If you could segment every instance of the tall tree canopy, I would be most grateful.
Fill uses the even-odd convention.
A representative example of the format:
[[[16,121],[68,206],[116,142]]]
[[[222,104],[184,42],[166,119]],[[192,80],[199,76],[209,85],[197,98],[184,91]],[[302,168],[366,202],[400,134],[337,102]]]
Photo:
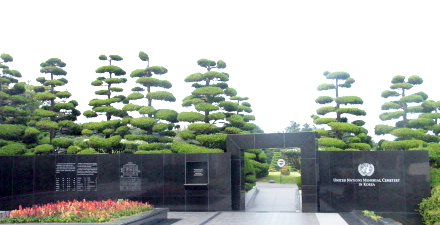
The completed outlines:
[[[55,79],[55,77],[66,76],[67,72],[63,68],[67,64],[57,58],[51,58],[39,65],[41,66],[40,73],[49,74],[49,80],[44,77],[38,77],[36,80],[43,85],[42,86],[38,86],[34,89],[37,94],[35,95],[35,99],[41,101],[43,105],[41,108],[34,111],[37,120],[30,123],[42,130],[50,132],[50,143],[53,144],[54,137],[58,132],[63,133],[77,133],[79,129],[77,124],[74,123],[80,114],[80,111],[76,109],[79,103],[75,100],[66,101],[71,97],[71,93],[67,91],[59,91],[55,88],[63,86],[68,83],[68,80],[64,78]]]
[[[136,69],[129,75],[133,78],[136,78],[136,82],[142,86],[140,87],[135,87],[131,90],[134,92],[127,96],[127,99],[131,102],[139,102],[139,105],[130,103],[124,106],[123,111],[136,111],[144,116],[130,119],[130,124],[146,132],[147,137],[129,136],[132,139],[148,139],[148,144],[143,144],[138,146],[138,150],[161,150],[171,147],[165,144],[173,141],[172,136],[173,138],[176,134],[173,130],[176,126],[178,112],[171,109],[156,109],[152,106],[154,101],[176,102],[176,99],[171,92],[160,90],[163,89],[169,89],[173,86],[169,81],[158,79],[152,76],[161,76],[167,73],[168,71],[165,67],[159,66],[149,66],[149,58],[147,54],[141,51],[139,54],[139,58],[143,61],[147,62],[147,67],[144,69]]]
[[[390,134],[395,135],[395,141],[382,141],[380,147],[385,150],[406,150],[424,145],[428,142],[438,142],[439,138],[434,135],[427,134],[428,129],[436,130],[435,121],[436,113],[428,113],[436,110],[437,104],[431,101],[427,101],[428,95],[423,92],[419,92],[411,94],[407,93],[416,85],[419,85],[423,83],[423,79],[417,75],[413,75],[407,78],[401,75],[397,75],[392,78],[391,83],[390,90],[386,90],[382,92],[381,96],[386,99],[391,99],[391,101],[384,103],[381,108],[386,112],[383,113],[378,117],[383,121],[397,120],[394,126],[380,124],[375,126],[375,134],[379,135]],[[419,114],[419,118],[410,119],[407,117],[411,114]]]
[[[370,150],[372,146],[371,137],[367,135],[368,131],[362,127],[365,123],[363,120],[355,120],[348,124],[348,118],[343,115],[358,116],[365,116],[366,112],[363,109],[346,107],[346,105],[359,105],[363,104],[363,100],[357,96],[339,96],[340,88],[350,88],[355,81],[347,72],[340,71],[331,73],[327,71],[324,74],[325,78],[334,81],[331,83],[325,83],[318,86],[318,91],[334,91],[334,97],[330,96],[321,96],[316,99],[315,102],[321,105],[333,104],[333,106],[323,106],[317,110],[317,115],[312,115],[315,125],[327,125],[331,130],[319,129],[315,130],[320,134],[321,138],[318,140],[318,144],[322,150]],[[320,117],[331,113],[336,115],[333,117]]]

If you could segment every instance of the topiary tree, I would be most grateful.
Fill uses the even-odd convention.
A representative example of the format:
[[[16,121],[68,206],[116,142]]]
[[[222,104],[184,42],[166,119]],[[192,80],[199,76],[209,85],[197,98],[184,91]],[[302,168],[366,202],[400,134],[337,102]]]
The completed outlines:
[[[136,111],[143,116],[139,118],[134,118],[129,121],[131,125],[140,129],[150,136],[154,135],[155,139],[149,142],[154,148],[149,150],[160,150],[164,148],[168,148],[171,146],[163,144],[159,145],[156,143],[168,143],[173,141],[172,138],[177,134],[172,130],[176,127],[178,112],[171,109],[155,109],[153,106],[153,101],[158,101],[175,102],[176,99],[171,92],[160,90],[154,91],[152,90],[157,88],[164,89],[169,89],[173,86],[169,81],[158,79],[152,76],[161,76],[167,73],[168,71],[165,67],[159,66],[149,66],[149,58],[147,54],[141,51],[139,54],[140,59],[148,63],[146,69],[136,69],[129,75],[133,78],[137,78],[136,81],[142,87],[135,87],[131,90],[134,92],[127,96],[128,101],[132,101],[139,102],[139,105],[130,103],[124,106],[123,110],[127,112]],[[142,103],[142,102],[145,97],[148,101],[143,104]],[[138,149],[142,151],[146,149]]]
[[[243,102],[249,99],[246,97],[239,97],[236,90],[228,86],[229,74],[222,72],[215,71],[212,69],[222,69],[226,68],[226,64],[222,60],[214,61],[205,59],[201,59],[196,63],[208,71],[204,73],[195,73],[190,75],[185,78],[185,82],[191,83],[195,90],[188,96],[183,99],[182,107],[194,107],[197,112],[181,112],[178,116],[177,120],[191,123],[185,131],[180,132],[180,137],[185,140],[208,147],[213,147],[225,149],[226,133],[233,134],[254,132],[258,127],[254,124],[248,122],[256,119],[253,115],[244,115],[253,111],[249,102]],[[230,97],[228,102],[226,97]]]
[[[100,55],[98,58],[103,61],[108,61],[108,65],[99,67],[95,72],[99,74],[105,74],[108,76],[101,76],[96,78],[90,85],[104,88],[95,92],[95,94],[99,96],[104,96],[104,98],[98,98],[92,99],[89,103],[93,108],[84,112],[83,115],[88,118],[93,118],[101,115],[105,115],[107,122],[114,120],[111,124],[105,123],[101,124],[103,129],[88,129],[83,127],[82,133],[85,135],[90,135],[96,132],[103,133],[107,139],[108,138],[113,135],[124,135],[128,131],[128,127],[126,127],[127,122],[123,122],[118,119],[112,119],[115,117],[123,118],[128,116],[127,112],[121,109],[117,109],[114,105],[120,103],[128,104],[128,101],[124,95],[116,95],[115,93],[123,92],[125,89],[116,86],[127,82],[127,78],[120,78],[126,74],[126,72],[118,66],[112,65],[112,61],[123,61],[122,57],[118,55],[109,55],[108,57],[104,55]],[[118,130],[119,126],[125,126]]]
[[[38,104],[36,104],[31,93],[27,89],[28,85],[23,82],[19,82],[17,78],[21,78],[21,73],[16,70],[12,70],[5,64],[8,63],[13,62],[13,58],[8,54],[2,53],[0,57],[2,61],[0,61],[0,69],[2,69],[0,72],[0,124],[4,123],[15,124],[25,124],[28,122],[31,111],[38,107]]]
[[[34,88],[35,92],[37,92],[35,99],[42,102],[41,108],[35,110],[33,120],[29,122],[30,125],[34,125],[41,130],[49,132],[50,143],[51,145],[57,133],[78,134],[79,132],[79,126],[74,123],[79,115],[81,115],[80,111],[76,109],[79,103],[75,100],[67,101],[71,96],[71,93],[67,91],[57,91],[56,88],[63,86],[69,82],[64,78],[55,79],[55,76],[64,76],[68,73],[63,68],[67,64],[57,58],[51,58],[39,65],[42,67],[39,72],[51,75],[49,80],[44,77],[38,77],[36,80],[43,85]]]
[[[344,115],[359,116],[364,116],[367,114],[363,109],[344,107],[346,105],[359,105],[363,104],[363,100],[357,96],[339,96],[340,88],[350,88],[355,81],[347,72],[340,71],[331,73],[327,71],[323,75],[328,79],[333,80],[334,83],[326,83],[318,86],[318,91],[334,90],[335,97],[327,96],[321,96],[316,99],[315,102],[321,105],[334,104],[331,106],[323,106],[317,110],[317,115],[312,115],[313,121],[316,125],[327,125],[331,130],[319,129],[315,130],[322,136],[318,140],[318,144],[321,150],[370,150],[372,146],[371,137],[367,135],[368,131],[362,127],[365,123],[363,120],[355,120],[348,124],[348,118]],[[333,117],[320,117],[330,113],[336,116]]]
[[[428,130],[436,130],[438,126],[435,126],[436,113],[428,113],[436,110],[438,104],[432,101],[427,101],[428,95],[423,92],[419,92],[412,94],[408,94],[408,91],[414,87],[414,85],[419,85],[423,83],[423,79],[416,75],[411,76],[406,79],[405,76],[398,75],[393,77],[392,81],[391,90],[386,90],[382,92],[381,97],[388,99],[392,99],[392,101],[386,102],[382,105],[382,110],[386,111],[378,117],[383,121],[398,120],[395,124],[395,126],[380,124],[375,126],[375,135],[381,135],[390,134],[395,136],[395,141],[385,141],[381,142],[381,149],[386,150],[406,150],[413,148],[426,146],[426,143],[440,141],[439,137],[427,133]],[[424,112],[416,119],[409,119],[408,114],[418,114]]]

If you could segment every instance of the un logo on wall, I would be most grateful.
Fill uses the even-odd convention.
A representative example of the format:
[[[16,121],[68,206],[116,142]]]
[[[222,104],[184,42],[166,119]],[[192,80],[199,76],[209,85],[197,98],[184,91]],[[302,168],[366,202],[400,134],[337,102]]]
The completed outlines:
[[[371,176],[374,172],[374,165],[369,163],[363,163],[359,165],[358,168],[359,173],[363,176]]]

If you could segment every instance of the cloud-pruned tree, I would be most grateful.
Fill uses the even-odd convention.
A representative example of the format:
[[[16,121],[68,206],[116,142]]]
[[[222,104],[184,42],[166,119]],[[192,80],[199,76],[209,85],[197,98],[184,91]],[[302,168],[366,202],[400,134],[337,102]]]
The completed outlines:
[[[348,118],[344,115],[355,116],[364,116],[367,114],[364,110],[357,108],[347,107],[347,105],[359,105],[363,104],[363,100],[357,96],[339,96],[340,88],[350,88],[355,81],[347,72],[340,71],[331,73],[327,71],[324,74],[325,78],[334,81],[331,83],[325,83],[318,86],[318,91],[334,91],[334,97],[330,96],[320,96],[314,101],[318,104],[323,105],[328,105],[322,107],[317,110],[317,115],[312,115],[315,125],[326,125],[331,128],[329,130],[321,129],[314,130],[320,134],[321,138],[318,139],[318,144],[321,150],[370,150],[372,146],[371,137],[367,135],[368,131],[362,127],[366,123],[362,120],[355,120],[348,124]],[[321,117],[330,114],[330,113],[336,116],[328,117]]]
[[[63,61],[57,58],[51,58],[40,64],[41,67],[40,72],[49,75],[49,80],[44,77],[39,77],[35,80],[43,85],[41,86],[36,86],[33,91],[37,92],[35,99],[42,102],[41,108],[34,110],[35,120],[30,122],[30,124],[34,125],[40,129],[40,130],[49,132],[50,144],[54,144],[54,139],[57,133],[75,134],[79,133],[79,126],[74,122],[81,113],[76,108],[79,103],[75,100],[67,101],[71,97],[71,93],[67,91],[60,91],[56,88],[63,86],[69,81],[61,76],[66,76],[67,72],[62,68],[67,65]],[[55,77],[62,77],[57,79]]]
[[[138,146],[138,150],[163,150],[171,148],[171,146],[167,144],[173,141],[172,137],[176,136],[176,133],[172,130],[176,127],[178,112],[171,109],[155,109],[152,103],[157,101],[174,102],[177,100],[172,93],[161,89],[170,89],[173,85],[167,80],[162,80],[155,77],[161,76],[167,73],[168,71],[165,67],[159,66],[149,66],[149,57],[145,52],[141,51],[138,56],[142,61],[147,62],[147,67],[144,69],[136,69],[129,75],[133,78],[136,78],[136,83],[142,86],[132,88],[133,93],[129,94],[126,98],[131,102],[140,103],[136,104],[131,103],[124,106],[123,110],[127,112],[137,112],[143,116],[130,119],[130,124],[144,131],[147,137],[129,136],[132,140],[137,138],[148,139],[148,143],[142,144]]]
[[[435,113],[427,113],[430,112],[435,111],[437,103],[431,101],[427,101],[428,95],[423,92],[419,92],[410,94],[408,93],[415,85],[419,85],[423,83],[423,79],[417,75],[413,75],[407,78],[401,75],[397,75],[392,78],[391,83],[390,90],[386,90],[382,92],[381,97],[392,100],[384,103],[381,108],[384,112],[378,117],[383,121],[397,120],[394,126],[383,124],[376,125],[375,130],[375,135],[381,135],[390,134],[396,137],[394,141],[381,141],[380,148],[384,150],[406,150],[426,145],[427,142],[438,142],[439,138],[435,135],[428,134],[427,131],[431,129],[435,132],[437,126],[435,126]],[[419,118],[411,119],[407,117],[411,114],[419,114]]]

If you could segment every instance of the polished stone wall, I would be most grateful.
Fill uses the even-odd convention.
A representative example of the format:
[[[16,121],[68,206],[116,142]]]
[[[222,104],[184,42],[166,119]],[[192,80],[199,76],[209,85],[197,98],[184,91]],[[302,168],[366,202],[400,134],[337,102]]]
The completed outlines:
[[[429,159],[427,151],[358,151],[346,152],[336,151],[322,152],[318,152],[319,170],[319,211],[324,212],[350,212],[353,210],[369,210],[377,212],[405,212],[414,213],[418,209],[418,205],[422,199],[430,196],[430,184]]]
[[[83,200],[128,199],[147,202],[157,207],[164,207],[179,211],[212,211],[231,210],[231,153],[210,153],[208,154],[125,154],[103,155],[54,155],[32,156],[0,156],[0,211],[15,209],[20,205],[25,206],[55,202],[59,200]]]
[[[301,148],[301,173],[303,190],[302,191],[302,212],[318,212],[318,188],[317,183],[319,179],[317,157],[317,142],[318,134],[315,132],[299,132],[295,133],[283,133],[261,134],[248,134],[228,135],[227,140],[227,152],[232,154],[232,160],[231,164],[232,168],[232,184],[231,188],[232,194],[232,210],[245,210],[245,202],[244,175],[243,171],[244,165],[244,149],[251,149],[274,148],[284,148],[297,147]]]

